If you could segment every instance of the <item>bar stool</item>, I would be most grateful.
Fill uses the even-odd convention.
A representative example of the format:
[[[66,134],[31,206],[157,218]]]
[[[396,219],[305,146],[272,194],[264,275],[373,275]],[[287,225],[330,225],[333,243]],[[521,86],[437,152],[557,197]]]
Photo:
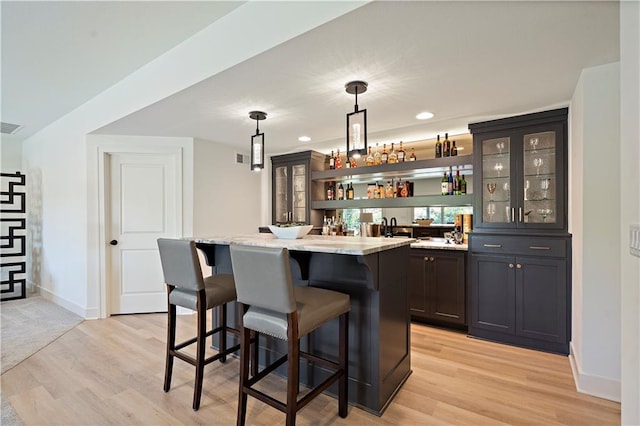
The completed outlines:
[[[350,308],[350,298],[346,294],[319,288],[293,286],[291,275],[288,250],[284,248],[266,248],[237,245],[230,245],[230,251],[239,304],[243,303],[243,313],[240,342],[241,352],[239,395],[237,425],[245,425],[246,416],[247,396],[250,395],[285,413],[287,425],[295,425],[296,413],[314,398],[336,381],[338,385],[339,416],[345,418],[348,413],[348,315]],[[339,317],[338,363],[299,350],[299,339],[330,320]],[[287,341],[288,353],[249,379],[249,350],[251,331],[264,334]],[[299,357],[303,357],[316,364],[335,372],[298,401],[299,379]],[[254,388],[256,383],[288,360],[286,404]]]
[[[167,288],[168,312],[168,325],[164,387],[166,393],[170,389],[174,356],[196,367],[196,372],[192,409],[199,410],[204,372],[204,366],[218,359],[224,364],[227,355],[239,349],[239,344],[229,348],[226,347],[226,335],[227,331],[239,334],[239,330],[226,326],[227,303],[237,300],[233,276],[229,274],[203,277],[194,241],[159,238],[158,244],[164,277]],[[189,340],[176,344],[176,305],[197,311],[197,335]],[[219,333],[220,342],[218,353],[205,359],[205,351],[206,337]],[[207,330],[206,319],[206,311],[218,306],[219,326],[211,330]],[[196,358],[180,350],[196,342]]]

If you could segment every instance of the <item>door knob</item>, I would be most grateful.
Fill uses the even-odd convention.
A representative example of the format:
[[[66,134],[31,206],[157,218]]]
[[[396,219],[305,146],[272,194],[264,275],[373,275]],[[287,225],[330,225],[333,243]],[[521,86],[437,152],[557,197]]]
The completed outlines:
[[[514,268],[514,264],[513,263],[509,263],[509,268],[513,269]]]
[[[114,239],[115,240],[111,240],[109,244],[113,246],[117,245],[118,243],[118,241]]]

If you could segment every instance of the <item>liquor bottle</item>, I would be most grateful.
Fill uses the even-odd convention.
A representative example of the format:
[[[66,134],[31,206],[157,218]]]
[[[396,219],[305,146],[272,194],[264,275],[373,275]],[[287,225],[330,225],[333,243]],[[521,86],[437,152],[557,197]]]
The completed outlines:
[[[458,155],[458,151],[457,149],[455,140],[453,140],[452,143],[451,152],[451,156],[456,156]]]
[[[334,152],[332,149],[329,161],[329,168],[331,169],[335,169],[335,159]]]
[[[448,133],[445,133],[445,139],[443,145],[443,157],[449,157],[450,155],[450,151],[451,145],[449,140],[448,139]]]
[[[453,195],[454,193],[454,181],[453,176],[452,169],[450,166],[450,169],[448,179],[448,195]]]
[[[448,182],[447,173],[445,170],[443,177],[441,181],[441,191],[442,195],[448,195]]]
[[[368,150],[368,154],[366,158],[366,165],[369,166],[374,165],[375,163],[374,157],[372,153],[371,147],[369,145]]]
[[[351,168],[352,163],[350,158],[347,157],[344,165],[345,168]]]
[[[467,182],[464,176],[465,175],[461,175],[461,179],[460,192],[462,194],[466,194],[467,192]]]
[[[397,163],[398,162],[398,158],[397,154],[395,150],[394,143],[392,143],[392,147],[388,157],[388,163],[393,164]]]
[[[349,183],[347,189],[347,200],[353,200],[354,198],[354,189],[351,183]]]
[[[329,182],[327,192],[327,200],[334,200],[335,198],[335,192],[334,182]]]
[[[441,158],[442,156],[442,144],[440,141],[440,135],[437,135],[437,141],[435,147],[435,158]]]
[[[387,143],[383,144],[383,151],[381,155],[381,160],[382,164],[387,164],[388,162],[388,154],[386,150],[386,144]]]
[[[415,148],[412,147],[411,150],[411,154],[409,158],[409,161],[416,161],[417,159],[417,158],[415,154]]]
[[[407,181],[405,181],[401,188],[400,195],[402,197],[408,197],[409,195],[409,182]]]
[[[398,162],[405,162],[406,156],[406,152],[403,148],[403,143],[404,142],[400,141],[400,146],[397,155]]]
[[[339,200],[344,200],[344,188],[342,183],[340,183],[339,187],[338,185],[337,198]]]
[[[374,163],[375,165],[379,165],[382,164],[381,153],[380,155],[378,143],[377,145],[376,143],[376,149],[374,155]]]
[[[357,167],[357,163],[356,158],[353,157],[351,158],[350,167],[353,168]]]
[[[456,177],[454,183],[454,195],[460,195],[461,193],[461,181],[460,172],[461,171],[457,170]]]
[[[335,169],[341,169],[342,167],[342,162],[340,154],[340,150],[338,148],[335,161]]]
[[[385,198],[394,198],[395,195],[393,187],[391,181],[388,181],[385,188]]]

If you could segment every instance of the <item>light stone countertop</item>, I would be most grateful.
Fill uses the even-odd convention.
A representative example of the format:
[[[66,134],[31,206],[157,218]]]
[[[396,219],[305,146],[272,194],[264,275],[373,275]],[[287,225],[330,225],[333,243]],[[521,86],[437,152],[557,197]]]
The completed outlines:
[[[429,240],[420,240],[415,242],[411,244],[411,248],[427,249],[448,250],[464,251],[468,251],[468,243],[456,244],[452,242],[447,244],[444,238],[433,238]]]
[[[231,236],[217,236],[192,238],[195,242],[202,243],[228,245],[233,244],[252,245],[250,246],[285,248],[292,250],[312,252],[354,255],[367,255],[408,245],[417,240],[405,237],[386,238],[382,237],[355,237],[308,235],[302,238],[294,240],[280,239],[269,233],[259,233]]]

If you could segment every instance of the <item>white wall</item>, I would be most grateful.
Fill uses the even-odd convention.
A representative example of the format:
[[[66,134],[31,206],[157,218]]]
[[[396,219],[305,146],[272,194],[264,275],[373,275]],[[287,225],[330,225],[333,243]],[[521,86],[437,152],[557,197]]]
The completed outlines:
[[[3,134],[0,137],[0,170],[4,173],[13,173],[17,171],[21,171],[22,163],[22,143],[16,136]]]
[[[82,316],[86,316],[92,301],[87,289],[95,286],[96,270],[89,271],[87,266],[96,269],[98,252],[88,242],[87,229],[97,219],[88,215],[90,204],[87,183],[87,160],[86,135],[113,121],[171,95],[306,31],[333,19],[364,4],[359,2],[278,2],[274,3],[248,2],[163,55],[128,76],[112,87],[23,142],[23,170],[30,175],[28,206],[36,217],[29,216],[29,232],[33,236],[33,243],[28,246],[28,260],[31,270],[27,278],[45,290],[44,295]]]
[[[621,423],[625,425],[640,425],[640,259],[629,254],[629,225],[633,223],[640,225],[640,122],[640,46],[640,3],[636,1],[623,1],[620,5],[620,21],[621,71],[620,82],[621,104],[621,138],[622,142],[620,156],[621,160],[619,177],[622,194],[620,227],[621,243],[621,256],[622,312],[621,318],[622,338],[621,359],[622,383],[622,416]]]
[[[262,206],[262,198],[269,195],[262,192],[261,180],[266,171],[257,172],[251,171],[249,164],[238,164],[235,160],[235,155],[238,151],[229,146],[204,140],[196,140],[194,148],[194,236],[221,235],[258,232],[258,226],[268,224],[262,222],[261,210]]]
[[[582,70],[571,104],[570,231],[573,235],[573,297],[571,357],[578,389],[583,392],[620,401],[620,290],[620,224],[621,189],[619,183],[620,158],[619,63],[614,63]]]

